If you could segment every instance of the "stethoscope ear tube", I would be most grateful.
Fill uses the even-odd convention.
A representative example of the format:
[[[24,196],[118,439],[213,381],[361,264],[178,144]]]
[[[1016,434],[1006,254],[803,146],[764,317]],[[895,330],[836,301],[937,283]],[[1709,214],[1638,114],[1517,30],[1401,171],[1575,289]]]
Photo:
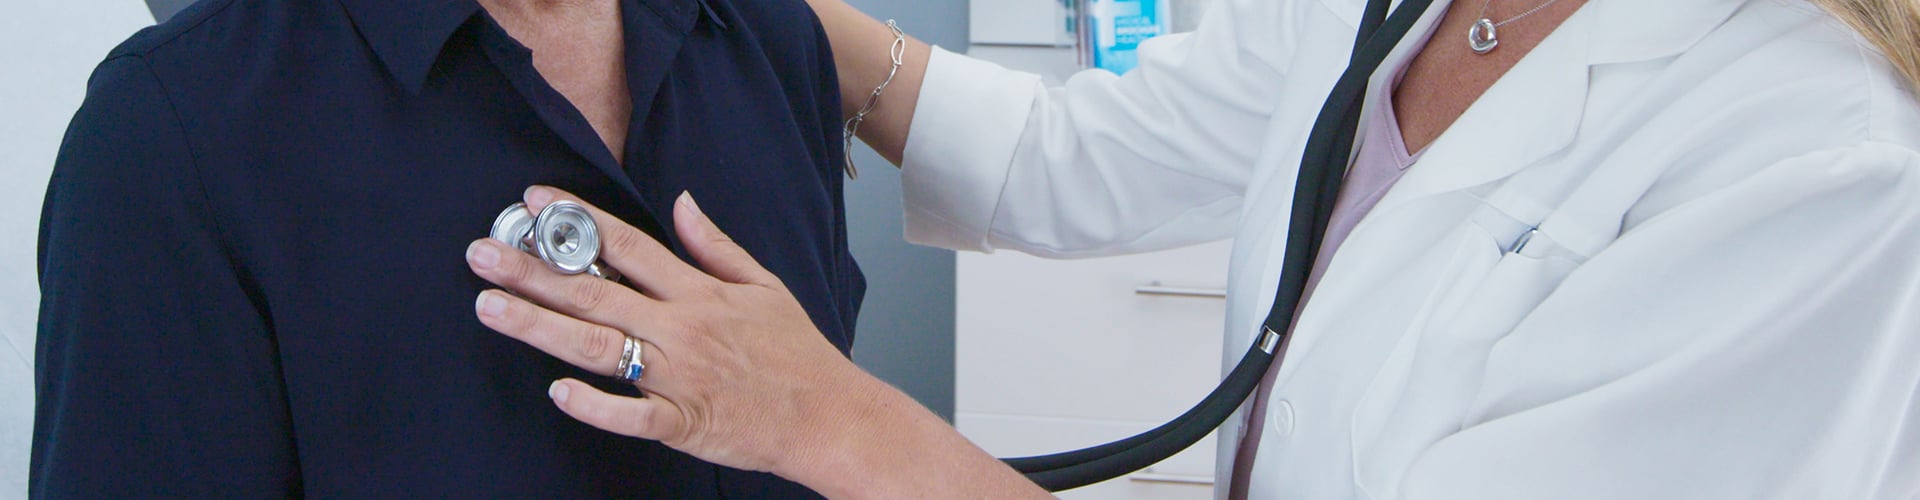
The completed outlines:
[[[1327,226],[1351,154],[1365,90],[1375,70],[1430,6],[1432,0],[1407,0],[1388,17],[1389,0],[1370,0],[1358,31],[1350,64],[1329,94],[1306,144],[1297,177],[1282,272],[1274,304],[1253,346],[1229,374],[1205,399],[1172,421],[1135,436],[1094,447],[1051,455],[1003,459],[1005,463],[1049,491],[1061,491],[1117,478],[1159,462],[1193,445],[1224,422],[1253,394],[1289,338],[1280,332],[1289,332]]]

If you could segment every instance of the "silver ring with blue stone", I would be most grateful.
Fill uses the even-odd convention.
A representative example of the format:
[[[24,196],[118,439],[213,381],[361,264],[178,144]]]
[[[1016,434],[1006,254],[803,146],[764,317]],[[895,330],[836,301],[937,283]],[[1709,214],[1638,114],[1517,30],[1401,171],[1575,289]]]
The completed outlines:
[[[625,336],[621,358],[619,359],[614,376],[629,383],[639,383],[644,373],[645,367],[642,359],[644,355],[644,347],[640,341],[630,336]]]

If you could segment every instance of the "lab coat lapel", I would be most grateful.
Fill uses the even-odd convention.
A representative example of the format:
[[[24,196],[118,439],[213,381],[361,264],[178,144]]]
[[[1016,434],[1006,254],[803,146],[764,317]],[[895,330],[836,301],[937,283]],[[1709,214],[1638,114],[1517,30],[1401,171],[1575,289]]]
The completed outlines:
[[[1357,27],[1369,0],[1320,0],[1321,5],[1326,8],[1349,27]],[[1397,7],[1401,0],[1396,0],[1392,3]],[[1435,5],[1443,2],[1436,0]]]
[[[1594,65],[1643,61],[1676,55],[1691,47],[1718,28],[1749,0],[1638,0],[1594,1],[1582,10],[1591,12],[1592,33],[1590,63]]]
[[[1421,198],[1463,189],[1502,179],[1564,150],[1573,143],[1586,109],[1590,76],[1604,65],[1652,60],[1681,54],[1719,26],[1749,0],[1615,0],[1591,2],[1575,13],[1483,95],[1451,127],[1432,143],[1416,165],[1395,185],[1374,209],[1383,213]],[[1433,43],[1448,43],[1457,39],[1446,33],[1436,33]],[[1390,83],[1378,74],[1375,85]]]
[[[1472,104],[1441,136],[1431,143],[1420,159],[1377,205],[1382,214],[1414,200],[1441,193],[1450,192],[1503,178],[1566,148],[1572,142],[1584,111],[1589,76],[1588,56],[1591,14],[1581,11],[1572,16]],[[1457,38],[1445,33],[1436,33],[1431,43],[1454,43]]]

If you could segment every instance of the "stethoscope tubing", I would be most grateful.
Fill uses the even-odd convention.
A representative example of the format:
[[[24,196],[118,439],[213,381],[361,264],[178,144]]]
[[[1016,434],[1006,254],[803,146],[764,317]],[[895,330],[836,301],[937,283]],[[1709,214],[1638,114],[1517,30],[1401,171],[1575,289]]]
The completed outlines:
[[[1309,136],[1299,168],[1282,269],[1275,300],[1260,334],[1232,371],[1207,397],[1177,418],[1141,434],[1094,447],[1048,455],[1002,459],[1006,463],[1049,491],[1062,491],[1116,478],[1150,466],[1192,446],[1227,420],[1258,388],[1262,377],[1281,356],[1323,238],[1350,158],[1366,89],[1374,72],[1430,6],[1433,0],[1407,0],[1389,16],[1390,0],[1370,0],[1358,29],[1350,63],[1326,99]]]

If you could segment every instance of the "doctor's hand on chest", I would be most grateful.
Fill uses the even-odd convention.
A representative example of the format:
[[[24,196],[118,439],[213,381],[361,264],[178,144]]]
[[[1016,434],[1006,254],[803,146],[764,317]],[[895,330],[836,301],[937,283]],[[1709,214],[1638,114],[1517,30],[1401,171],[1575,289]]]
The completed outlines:
[[[514,293],[490,289],[476,298],[476,314],[485,325],[590,372],[610,376],[629,362],[643,365],[634,383],[644,397],[610,395],[576,379],[559,380],[550,387],[550,397],[567,415],[610,432],[658,441],[705,460],[731,467],[774,473],[834,497],[924,497],[959,491],[993,492],[995,498],[1045,497],[1045,493],[959,435],[951,426],[903,393],[859,369],[818,333],[807,315],[784,285],[702,214],[690,193],[681,195],[673,207],[674,226],[699,269],[685,263],[651,237],[596,208],[586,206],[600,230],[604,258],[633,288],[584,274],[564,275],[551,270],[537,258],[491,238],[474,241],[466,260],[476,274]],[[559,199],[583,204],[569,193],[536,186],[525,193],[527,208],[535,214]],[[861,478],[890,478],[883,482],[865,482]]]

